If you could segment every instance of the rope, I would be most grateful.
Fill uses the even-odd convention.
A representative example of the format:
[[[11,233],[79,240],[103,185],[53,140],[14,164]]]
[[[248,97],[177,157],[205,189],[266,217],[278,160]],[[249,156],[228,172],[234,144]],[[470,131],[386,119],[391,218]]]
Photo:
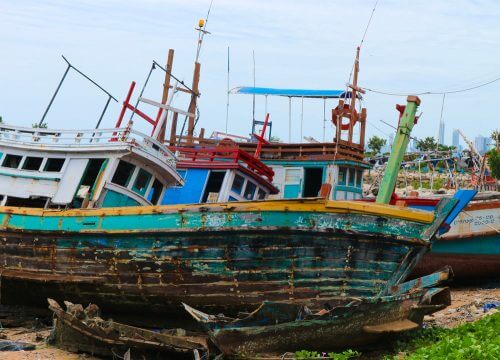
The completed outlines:
[[[474,90],[491,84],[496,82],[500,80],[500,75],[492,80],[473,86],[461,89],[444,91],[439,92],[435,91],[415,92],[408,92],[402,93],[385,91],[373,89],[372,88],[362,87],[363,90],[384,95],[395,96],[407,96],[414,95],[418,96],[427,95],[442,95],[459,93]]]

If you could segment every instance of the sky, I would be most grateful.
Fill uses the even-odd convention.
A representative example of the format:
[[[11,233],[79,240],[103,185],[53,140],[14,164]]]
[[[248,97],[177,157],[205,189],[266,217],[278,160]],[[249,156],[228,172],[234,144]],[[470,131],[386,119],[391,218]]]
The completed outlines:
[[[27,126],[39,122],[66,67],[60,55],[64,55],[74,64],[122,102],[133,79],[142,87],[153,60],[165,64],[169,47],[175,49],[173,74],[190,84],[192,78],[198,33],[193,29],[206,14],[211,0],[90,0],[86,1],[34,0],[0,1],[0,115],[7,124]],[[199,127],[205,127],[207,135],[215,130],[224,131],[226,126],[227,52],[230,47],[229,88],[253,84],[253,50],[255,54],[256,86],[285,88],[343,89],[349,78],[356,49],[361,40],[376,0],[339,1],[335,0],[214,0],[207,27],[211,34],[205,37],[201,54],[200,111]],[[411,1],[379,0],[361,50],[359,85],[363,87],[404,94],[455,90],[468,87],[500,77],[500,0],[417,0]],[[452,129],[459,128],[472,139],[478,135],[488,135],[500,126],[498,111],[500,85],[499,81],[472,91],[446,95],[444,103],[445,143],[451,143]],[[106,95],[71,70],[46,118],[50,128],[93,128],[107,100]],[[393,130],[379,120],[397,125],[396,103],[405,104],[405,96],[390,96],[369,92],[364,95],[364,105],[368,111],[367,136],[388,136]],[[301,135],[323,139],[323,100],[305,100],[303,121],[301,126],[301,100],[292,101],[292,141],[301,141]],[[247,136],[252,128],[252,98],[245,95],[230,95],[228,132]],[[443,100],[442,95],[423,95],[420,110],[423,114],[413,133],[416,137],[433,136],[437,138]],[[288,141],[288,98],[268,98],[268,107],[274,135]],[[155,69],[144,95],[154,100],[161,100],[163,73]],[[106,113],[102,127],[114,127],[121,104],[113,102]],[[326,141],[333,137],[333,129],[328,115],[337,102],[330,99],[327,104]],[[256,119],[264,120],[265,105],[264,98],[256,98]],[[186,108],[187,97],[180,95],[174,100],[174,107]],[[140,109],[154,115],[155,109],[143,103]],[[138,129],[149,132],[149,125],[135,121]]]

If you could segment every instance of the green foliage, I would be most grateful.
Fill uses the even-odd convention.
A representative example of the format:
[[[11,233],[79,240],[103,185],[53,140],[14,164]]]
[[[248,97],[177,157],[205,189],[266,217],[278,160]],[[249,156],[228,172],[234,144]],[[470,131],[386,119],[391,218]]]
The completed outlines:
[[[361,354],[360,352],[349,349],[340,353],[331,352],[327,353],[321,353],[314,351],[309,351],[305,350],[297,351],[295,354],[295,359],[318,359],[347,360],[352,359],[360,356]]]
[[[496,313],[473,323],[468,323],[452,329],[434,328],[420,330],[400,339],[397,348],[397,355],[386,356],[384,360],[410,360],[439,359],[460,360],[464,359],[473,360],[493,360],[500,359],[500,336],[497,335],[500,328],[500,313]]]
[[[271,136],[269,140],[269,142],[273,142],[277,143],[281,142],[280,138],[276,136]]]
[[[368,142],[368,148],[371,149],[372,154],[375,156],[379,154],[382,148],[382,147],[386,145],[387,141],[386,139],[383,139],[377,136],[374,136],[370,138]]]
[[[434,151],[438,148],[437,142],[434,137],[426,137],[425,139],[417,140],[417,149],[424,152],[429,151]]]
[[[1,115],[0,118],[0,123],[3,123],[3,119]]]
[[[491,138],[494,142],[497,148],[500,146],[500,130],[496,130],[492,132],[491,137]]]
[[[47,123],[42,123],[41,125],[37,123],[33,123],[35,124],[32,124],[32,128],[36,128],[47,129],[48,125]]]
[[[441,151],[452,151],[456,150],[456,147],[454,146],[450,146],[439,144],[438,146],[438,150]]]
[[[500,154],[496,149],[492,149],[487,153],[487,157],[488,165],[491,171],[491,175],[496,179],[500,180]]]

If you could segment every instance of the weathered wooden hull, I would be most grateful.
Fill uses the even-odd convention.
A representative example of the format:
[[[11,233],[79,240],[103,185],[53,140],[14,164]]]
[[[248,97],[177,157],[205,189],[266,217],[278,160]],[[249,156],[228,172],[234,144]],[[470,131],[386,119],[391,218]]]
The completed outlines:
[[[419,297],[407,296],[384,302],[376,302],[363,304],[342,316],[329,320],[315,320],[286,323],[272,326],[257,326],[238,329],[223,329],[212,331],[211,337],[215,344],[224,354],[235,357],[241,356],[243,358],[261,353],[271,353],[282,354],[286,352],[293,352],[306,349],[320,351],[343,350],[347,348],[359,348],[376,342],[384,336],[391,332],[390,328],[385,332],[375,332],[367,331],[366,327],[375,326],[388,323],[397,323],[404,319],[413,319],[421,323],[425,312],[417,307]]]
[[[104,311],[125,311],[141,309],[150,313],[177,313],[182,301],[205,310],[226,312],[247,311],[265,300],[281,300],[328,298],[336,296],[363,297],[382,295],[405,278],[428,248],[433,235],[454,205],[451,199],[439,209],[435,217],[419,212],[362,204],[349,205],[319,201],[283,201],[217,205],[202,208],[198,206],[134,208],[79,211],[45,211],[0,209],[0,242],[1,301],[5,303],[44,303],[46,297],[82,303],[92,302],[102,307]]]
[[[184,304],[185,309],[196,320],[206,328],[212,340],[225,356],[238,358],[264,353],[279,354],[306,349],[321,351],[337,350],[361,347],[375,342],[387,334],[406,331],[417,328],[422,324],[423,316],[441,309],[450,304],[451,300],[449,289],[432,287],[448,279],[450,275],[449,267],[439,272],[393,287],[390,296],[360,299],[347,299],[335,298],[318,302],[313,300],[302,304],[296,302],[284,303],[265,302],[258,309],[242,318],[234,319],[219,315],[208,315]]]

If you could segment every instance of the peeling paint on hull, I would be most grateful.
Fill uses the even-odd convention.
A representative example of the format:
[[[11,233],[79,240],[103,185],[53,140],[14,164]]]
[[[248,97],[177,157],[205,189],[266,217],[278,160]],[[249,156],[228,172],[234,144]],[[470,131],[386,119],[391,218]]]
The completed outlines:
[[[0,242],[1,302],[20,302],[43,303],[46,297],[82,303],[94,302],[106,310],[126,311],[134,310],[163,313],[176,313],[182,301],[212,312],[223,311],[229,314],[251,309],[266,299],[278,301],[342,296],[362,297],[383,295],[392,286],[403,280],[429,246],[429,239],[452,205],[448,204],[431,224],[391,217],[384,217],[367,214],[303,211],[234,211],[191,212],[115,215],[102,218],[87,216],[44,216],[0,213]]]

